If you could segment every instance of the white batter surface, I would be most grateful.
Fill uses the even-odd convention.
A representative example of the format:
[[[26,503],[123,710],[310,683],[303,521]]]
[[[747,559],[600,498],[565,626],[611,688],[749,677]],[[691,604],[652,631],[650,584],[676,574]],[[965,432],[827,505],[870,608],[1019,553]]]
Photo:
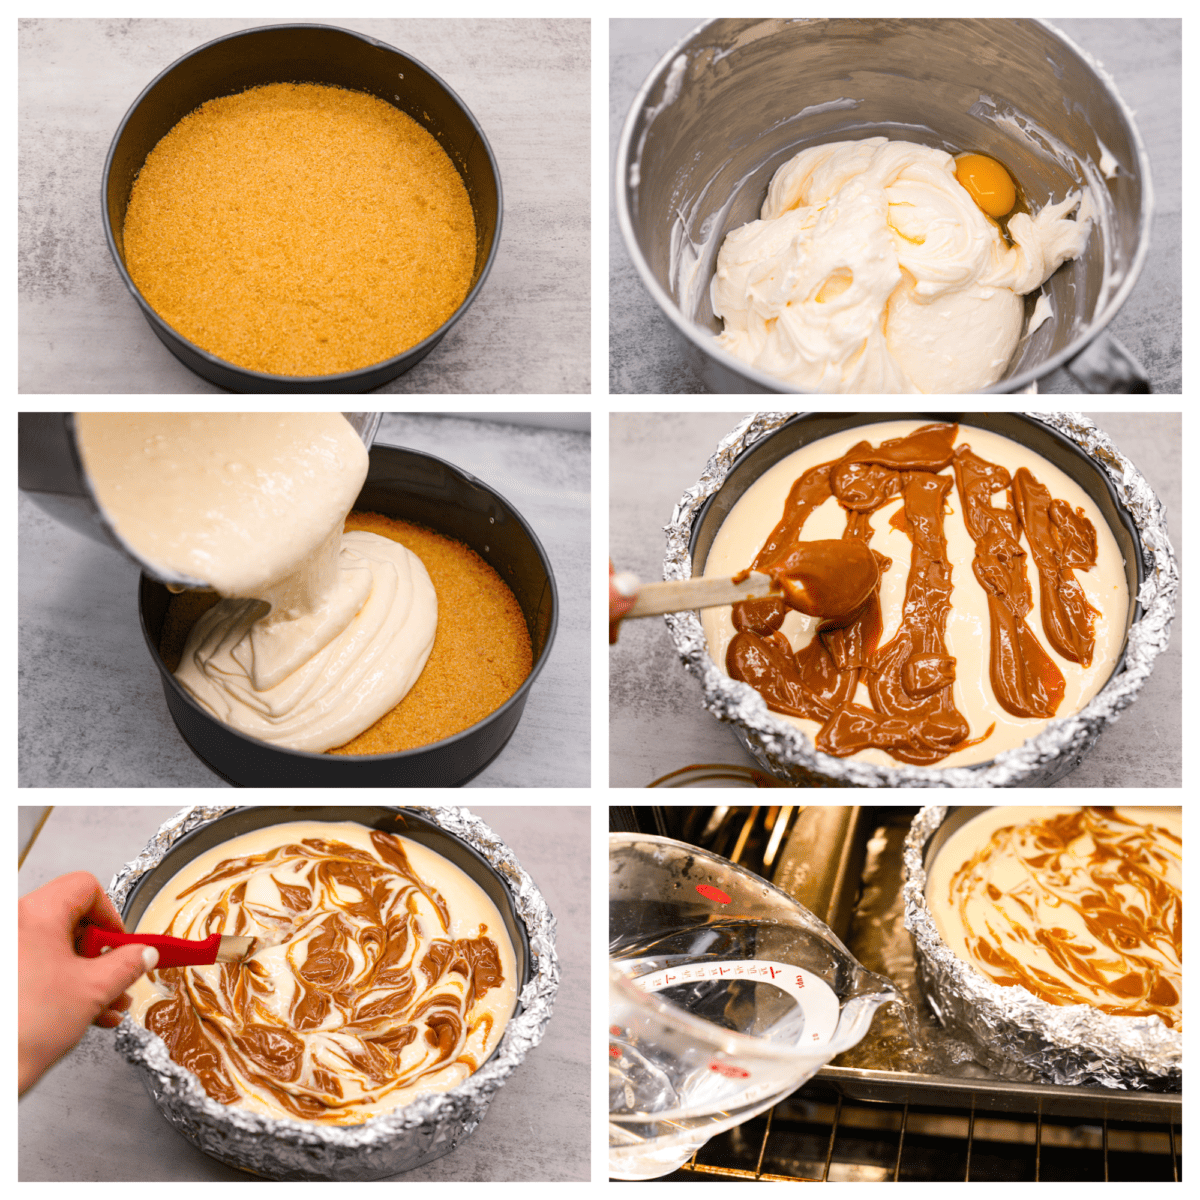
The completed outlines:
[[[1097,566],[1074,574],[1090,604],[1102,614],[1095,621],[1096,642],[1091,666],[1085,668],[1058,655],[1042,632],[1037,568],[1022,533],[1034,606],[1026,621],[1062,673],[1067,686],[1056,716],[1068,716],[1083,707],[1106,683],[1123,647],[1129,603],[1123,556],[1106,521],[1081,487],[1040,455],[1011,440],[977,428],[960,426],[956,446],[967,442],[978,455],[1013,472],[1026,466],[1055,497],[1083,510],[1097,532]],[[954,767],[989,761],[999,752],[1016,747],[1045,728],[1050,720],[1015,717],[1002,708],[993,692],[989,670],[990,623],[987,596],[971,568],[976,546],[963,521],[957,488],[950,489],[945,527],[954,588],[946,632],[947,651],[958,660],[953,702],[969,723],[972,738],[982,735],[993,721],[996,730],[981,744],[947,755],[936,767]],[[839,458],[863,439],[874,445],[906,435],[930,422],[894,421],[858,427],[811,443],[774,465],[738,501],[718,532],[703,570],[706,575],[733,574],[749,566],[781,517],[791,485],[810,468]],[[892,558],[893,566],[883,577],[880,594],[883,628],[879,643],[882,647],[895,635],[901,620],[912,546],[909,536],[888,523],[904,499],[899,496],[871,515],[872,548]],[[712,658],[724,672],[727,648],[735,632],[730,606],[702,610],[701,617]],[[847,519],[835,496],[831,498],[804,523],[804,540],[840,539]],[[782,627],[794,650],[810,642],[820,621],[789,610]],[[871,749],[854,756],[859,760],[894,767],[898,761],[882,750]],[[814,739],[821,726],[815,721],[778,714]],[[866,685],[860,684],[855,701],[871,707]],[[1000,507],[1004,495],[996,495],[992,504]],[[953,476],[952,464],[941,473]]]

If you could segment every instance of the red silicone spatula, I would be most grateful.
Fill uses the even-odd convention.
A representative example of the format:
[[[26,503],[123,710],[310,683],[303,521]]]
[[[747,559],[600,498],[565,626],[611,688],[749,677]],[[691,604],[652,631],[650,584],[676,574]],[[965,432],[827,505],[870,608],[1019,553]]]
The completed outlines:
[[[123,933],[88,924],[83,930],[77,943],[77,948],[84,957],[98,957],[104,949],[133,944],[152,946],[159,951],[158,969],[186,966],[211,964],[215,962],[240,962],[254,952],[260,940],[252,937],[214,934],[203,940],[196,941],[162,935]]]

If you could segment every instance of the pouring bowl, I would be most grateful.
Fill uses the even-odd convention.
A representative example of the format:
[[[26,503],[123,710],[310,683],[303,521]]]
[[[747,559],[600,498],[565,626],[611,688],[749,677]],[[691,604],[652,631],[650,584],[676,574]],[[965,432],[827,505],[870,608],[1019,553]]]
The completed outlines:
[[[204,588],[207,582],[172,573],[139,557],[136,552],[119,534],[97,497],[80,452],[74,417],[71,413],[23,413],[18,414],[19,487],[50,516],[97,542],[115,547],[136,564],[146,577],[177,588]],[[369,451],[382,419],[382,413],[344,413],[345,417]]]

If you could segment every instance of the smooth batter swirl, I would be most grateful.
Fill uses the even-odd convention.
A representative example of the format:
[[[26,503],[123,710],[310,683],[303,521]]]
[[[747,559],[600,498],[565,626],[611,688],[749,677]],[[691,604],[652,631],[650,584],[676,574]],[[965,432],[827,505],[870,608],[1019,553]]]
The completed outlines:
[[[312,602],[297,602],[270,590],[263,599],[225,599],[206,611],[191,630],[176,675],[183,687],[218,719],[262,741],[317,753],[346,743],[397,705],[415,684],[431,654],[437,627],[437,596],[426,569],[418,557],[401,544],[369,532],[353,531],[335,535],[332,584]]]
[[[369,455],[361,440],[341,413],[80,414],[75,417],[81,453],[98,501],[121,537],[142,560],[171,576],[207,583],[224,598],[201,617],[190,634],[175,676],[192,697],[218,720],[261,740],[296,750],[320,753],[346,744],[398,705],[424,670],[437,634],[437,596],[422,562],[400,543],[367,531],[343,534],[343,524],[368,475]]]
[[[955,159],[944,150],[878,137],[808,147],[779,168],[772,179],[758,219],[730,232],[721,246],[711,287],[712,312],[725,322],[716,344],[733,355],[797,388],[830,393],[976,392],[1001,378],[1020,341],[1023,316],[1022,296],[1037,289],[1065,261],[1082,255],[1092,227],[1090,194],[1084,189],[1045,207],[1034,217],[1017,211],[1007,222],[1008,239],[957,180]]]
[[[326,826],[329,835],[288,840],[289,829],[308,835],[321,825],[274,826],[219,847],[195,862],[158,894],[140,926],[195,940],[216,933],[258,936],[268,945],[242,963],[155,971],[135,989],[135,1017],[165,1041],[173,1059],[196,1074],[211,1098],[273,1115],[338,1124],[357,1124],[426,1092],[448,1089],[472,1074],[494,1048],[513,1007],[516,979],[512,951],[496,909],[472,880],[427,848],[385,833],[341,824]],[[270,849],[238,854],[241,843],[262,844],[264,835],[276,843]],[[163,903],[175,916],[163,922]]]
[[[928,896],[940,931],[951,948],[984,975],[1001,986],[1020,985],[1045,1002],[1057,1005],[1089,1004],[1109,1014],[1134,1017],[1159,1016],[1167,1026],[1182,1031],[1182,838],[1165,820],[1127,815],[1139,811],[1092,807],[1003,824],[988,835],[987,826],[973,839],[980,847],[964,861],[951,840],[937,856],[950,855],[948,888],[931,873]]]

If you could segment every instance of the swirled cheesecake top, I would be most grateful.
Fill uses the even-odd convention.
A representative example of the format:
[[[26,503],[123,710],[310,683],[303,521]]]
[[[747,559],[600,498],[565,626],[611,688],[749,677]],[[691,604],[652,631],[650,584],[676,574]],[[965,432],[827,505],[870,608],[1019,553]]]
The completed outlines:
[[[159,891],[139,921],[138,930],[202,940],[213,933],[248,935],[261,940],[244,962],[154,971],[134,985],[134,1018],[164,1039],[174,1060],[194,1072],[212,1098],[274,1116],[355,1125],[429,1092],[448,1090],[468,1077],[493,1051],[515,1006],[518,984],[514,952],[498,910],[479,885],[446,859],[412,840],[351,823],[294,822],[275,825],[232,839],[195,858]]]
[[[1115,1016],[1160,1017],[1166,1025],[1182,1032],[1182,824],[1179,809],[1012,807],[994,807],[960,827],[941,847],[929,871],[926,898],[940,934],[956,954],[998,985],[1021,985],[1037,997],[1055,1005],[1089,1004]]]

